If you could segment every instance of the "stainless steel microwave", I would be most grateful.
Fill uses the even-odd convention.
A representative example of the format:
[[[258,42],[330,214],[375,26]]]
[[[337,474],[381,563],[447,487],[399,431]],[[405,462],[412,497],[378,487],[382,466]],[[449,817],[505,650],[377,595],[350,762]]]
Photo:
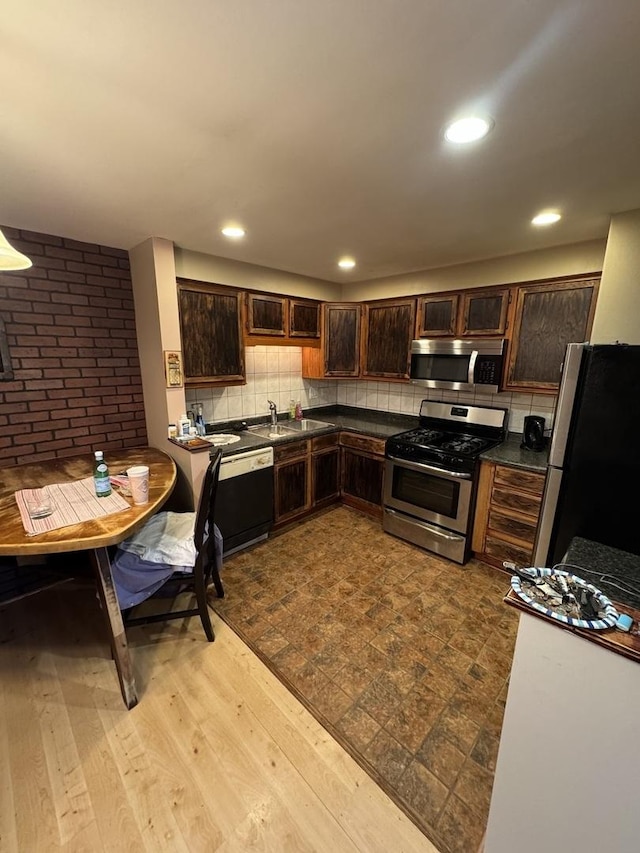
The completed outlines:
[[[427,387],[454,390],[468,390],[479,389],[492,393],[498,392],[502,374],[504,353],[504,339],[472,340],[444,340],[424,339],[412,341],[411,352],[410,378],[413,383]]]

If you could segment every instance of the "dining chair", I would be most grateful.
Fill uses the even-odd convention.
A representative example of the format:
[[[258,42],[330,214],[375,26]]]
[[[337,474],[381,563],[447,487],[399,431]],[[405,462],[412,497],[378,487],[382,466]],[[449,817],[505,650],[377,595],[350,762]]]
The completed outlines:
[[[224,590],[219,572],[222,556],[221,538],[215,526],[215,501],[223,452],[218,448],[212,457],[206,471],[197,511],[195,515],[192,536],[195,547],[195,563],[192,569],[164,564],[152,564],[119,547],[111,564],[117,589],[119,567],[125,566],[128,577],[135,573],[137,564],[141,580],[148,570],[156,571],[166,567],[166,577],[144,600],[132,607],[121,607],[125,627],[185,618],[198,615],[201,621],[208,640],[212,643],[214,636],[207,601],[207,587],[212,582],[219,598],[224,598]],[[188,589],[195,593],[196,603],[194,607],[178,610],[165,609],[142,615],[137,615],[138,607],[151,599],[171,599]],[[145,524],[145,528],[154,519],[156,525],[159,517],[170,513],[159,513]],[[144,527],[136,536],[144,535]],[[163,542],[155,543],[162,549]],[[191,542],[184,542],[191,547]]]

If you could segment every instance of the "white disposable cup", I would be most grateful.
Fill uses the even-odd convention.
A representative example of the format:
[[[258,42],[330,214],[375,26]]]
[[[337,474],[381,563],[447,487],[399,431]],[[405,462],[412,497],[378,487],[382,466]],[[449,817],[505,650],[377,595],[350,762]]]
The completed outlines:
[[[130,489],[134,504],[144,504],[148,502],[149,496],[149,467],[144,465],[129,467],[127,473]]]

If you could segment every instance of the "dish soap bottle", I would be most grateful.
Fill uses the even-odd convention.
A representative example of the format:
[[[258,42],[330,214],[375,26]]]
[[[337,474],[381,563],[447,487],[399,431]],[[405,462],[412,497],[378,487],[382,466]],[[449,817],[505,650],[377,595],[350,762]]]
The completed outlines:
[[[290,400],[289,409],[289,417],[291,420],[295,419],[296,415],[296,405],[295,401],[292,399]]]
[[[98,450],[93,453],[95,458],[93,474],[96,494],[99,498],[110,496],[112,491],[108,467],[104,459],[103,451]]]
[[[303,414],[302,410],[301,403],[300,401],[297,401],[295,405],[295,419],[299,421],[303,420]]]

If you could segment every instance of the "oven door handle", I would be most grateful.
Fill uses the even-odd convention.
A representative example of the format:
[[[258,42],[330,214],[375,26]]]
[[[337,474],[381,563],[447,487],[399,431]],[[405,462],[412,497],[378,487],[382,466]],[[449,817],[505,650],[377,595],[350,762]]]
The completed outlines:
[[[396,457],[388,454],[387,459],[400,466],[420,472],[427,472],[432,473],[454,480],[471,480],[473,475],[466,473],[454,472],[424,463],[417,463]]]

